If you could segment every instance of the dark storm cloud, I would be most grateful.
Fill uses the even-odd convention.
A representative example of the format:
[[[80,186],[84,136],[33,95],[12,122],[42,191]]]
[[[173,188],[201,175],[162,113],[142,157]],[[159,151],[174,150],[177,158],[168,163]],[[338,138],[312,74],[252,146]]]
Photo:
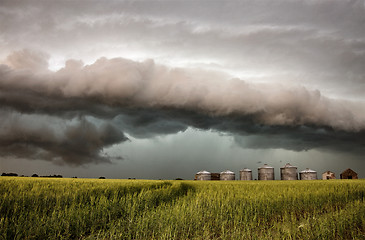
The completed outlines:
[[[110,157],[102,153],[103,148],[110,146],[116,143],[127,141],[128,139],[122,132],[111,124],[104,123],[98,126],[84,118],[78,119],[71,121],[64,121],[50,117],[35,115],[27,115],[6,111],[1,111],[0,146],[0,155],[31,159],[39,159],[51,161],[57,164],[82,165],[82,164],[93,163],[112,162]]]
[[[156,64],[151,60],[140,62],[119,58],[111,59],[101,58],[93,64],[84,66],[80,61],[68,60],[64,69],[54,72],[37,67],[33,70],[29,69],[29,65],[10,64],[0,66],[0,102],[3,109],[12,109],[21,113],[55,116],[60,122],[80,116],[94,116],[102,122],[113,122],[99,128],[84,119],[77,124],[61,129],[61,137],[57,137],[51,124],[44,123],[50,128],[28,128],[25,120],[15,126],[3,127],[2,152],[14,154],[18,148],[18,156],[30,155],[30,157],[53,160],[59,157],[62,162],[77,164],[105,161],[109,158],[100,155],[102,148],[128,140],[118,128],[135,137],[144,138],[184,131],[189,127],[206,130],[213,130],[232,134],[240,145],[249,148],[280,148],[298,151],[313,149],[324,149],[364,154],[365,149],[363,143],[365,124],[364,105],[360,102],[352,102],[327,98],[318,91],[311,91],[301,87],[296,88],[270,84],[249,84],[239,79],[229,79],[226,75],[216,72],[193,69],[171,68]],[[39,57],[32,54],[24,55],[27,51],[21,51],[25,58]],[[11,115],[2,114],[5,121],[10,121]],[[11,54],[7,59],[13,59]]]
[[[352,132],[343,131],[324,126],[304,125],[266,125],[258,123],[256,115],[246,115],[232,114],[225,116],[212,116],[197,112],[174,109],[135,109],[124,113],[116,118],[114,122],[123,127],[124,130],[135,137],[144,138],[162,134],[176,133],[182,131],[189,127],[205,130],[212,130],[231,134],[238,145],[244,148],[257,149],[283,149],[295,151],[306,151],[314,149],[328,151],[343,152],[360,156],[365,154],[365,144],[363,140],[365,137],[365,131],[363,130]]]
[[[66,67],[57,72],[41,71],[32,71],[23,68],[17,69],[4,65],[0,66],[0,101],[3,107],[12,107],[18,110],[51,114],[76,114],[80,111],[86,114],[96,114],[114,116],[122,109],[126,108],[177,109],[203,113],[209,116],[226,116],[232,114],[247,116],[253,116],[256,123],[267,125],[287,125],[291,126],[308,125],[321,126],[353,132],[363,130],[365,126],[365,116],[363,103],[332,99],[323,96],[318,90],[311,91],[303,87],[284,87],[279,84],[250,84],[238,79],[230,79],[226,75],[213,71],[207,71],[196,69],[170,68],[156,64],[151,60],[140,62],[119,58],[109,59],[101,58],[93,64],[84,66],[79,62],[72,60],[66,62]]]
[[[226,75],[216,72],[196,69],[170,68],[156,64],[151,60],[137,62],[121,58],[107,59],[102,57],[93,64],[84,66],[80,62],[72,60],[67,61],[65,67],[57,72],[41,71],[32,71],[22,68],[17,69],[4,65],[0,66],[0,100],[4,107],[12,107],[23,111],[68,114],[84,111],[85,114],[116,115],[121,108],[168,108],[192,111],[214,116],[223,116],[234,114],[245,116],[255,116],[255,121],[261,124],[270,125],[308,125],[323,126],[346,131],[356,131],[363,130],[365,126],[364,106],[362,102],[354,102],[328,98],[322,95],[318,90],[312,91],[302,87],[284,87],[279,84],[251,84],[239,79],[231,79]]]

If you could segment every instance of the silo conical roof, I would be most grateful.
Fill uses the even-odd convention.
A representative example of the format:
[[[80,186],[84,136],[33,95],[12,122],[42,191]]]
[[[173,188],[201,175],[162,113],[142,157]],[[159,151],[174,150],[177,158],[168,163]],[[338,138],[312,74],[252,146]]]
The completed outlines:
[[[285,164],[282,168],[297,168],[297,167],[292,165],[289,163]]]
[[[270,166],[266,164],[265,164],[262,166],[258,168],[274,168]]]
[[[251,169],[245,168],[239,171],[245,172],[248,172],[253,171]]]
[[[308,168],[306,168],[306,169],[301,171],[301,173],[316,173],[316,171],[314,170],[312,170]]]
[[[235,174],[235,173],[229,170],[224,170],[226,171],[223,171],[219,174]]]

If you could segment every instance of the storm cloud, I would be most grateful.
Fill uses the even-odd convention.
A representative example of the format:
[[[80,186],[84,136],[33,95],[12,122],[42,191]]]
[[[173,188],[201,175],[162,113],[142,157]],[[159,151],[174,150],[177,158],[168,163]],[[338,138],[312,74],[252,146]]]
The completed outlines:
[[[2,1],[0,18],[2,33],[1,42],[4,47],[3,58],[18,47],[41,50],[51,53],[51,61],[59,66],[68,58],[83,59],[90,63],[101,57],[130,57],[135,60],[151,58],[170,65],[190,65],[205,69],[217,69],[225,71],[249,81],[279,82],[283,84],[299,84],[305,87],[319,89],[327,96],[353,98],[362,98],[362,94],[365,90],[364,80],[365,42],[365,25],[364,2],[360,0],[302,1],[294,1],[282,0],[273,2],[260,0],[235,2],[215,1],[204,1],[114,1],[108,4],[88,4],[65,1]]]
[[[298,151],[316,148],[332,150],[346,150],[362,154],[365,150],[362,141],[365,131],[365,106],[360,102],[349,101],[325,97],[317,90],[311,91],[303,87],[285,87],[279,84],[258,84],[248,83],[219,72],[187,68],[171,68],[156,64],[151,60],[139,62],[121,58],[108,59],[102,58],[89,66],[75,60],[66,61],[65,67],[55,72],[47,70],[47,54],[35,53],[28,50],[22,50],[7,57],[0,69],[0,102],[3,109],[7,109],[2,116],[4,120],[12,117],[11,111],[42,116],[51,116],[59,121],[77,118],[83,118],[75,125],[58,130],[62,132],[61,137],[56,137],[53,128],[28,128],[24,119],[19,124],[14,123],[3,132],[3,154],[7,152],[24,157],[24,155],[39,156],[43,159],[54,159],[59,157],[66,163],[79,164],[97,161],[106,161],[107,157],[98,156],[102,148],[127,140],[122,131],[138,138],[145,138],[184,131],[189,127],[206,130],[212,130],[233,134],[239,144],[241,136],[248,136],[243,147],[252,148],[280,148]],[[86,120],[88,115],[108,124],[98,128]]]
[[[107,163],[111,161],[110,157],[102,152],[103,148],[121,142],[129,140],[122,132],[111,124],[104,123],[98,126],[84,118],[78,119],[74,119],[71,121],[64,121],[57,118],[30,114],[21,114],[8,111],[1,111],[0,127],[0,156],[10,156],[29,159],[38,159],[50,161],[57,164],[61,164],[80,165],[88,163]]]
[[[105,114],[116,115],[121,108],[166,108],[186,110],[213,116],[222,116],[233,115],[250,116],[257,124],[272,125],[287,125],[291,126],[306,125],[313,125],[319,127],[328,127],[336,130],[353,131],[365,130],[365,106],[360,102],[329,98],[324,96],[317,90],[311,91],[303,87],[285,87],[279,84],[258,84],[248,83],[240,79],[230,78],[218,72],[195,69],[171,68],[155,64],[153,60],[148,60],[141,62],[120,58],[108,59],[102,58],[90,65],[83,66],[81,62],[72,60],[67,61],[65,67],[56,72],[46,71],[31,71],[28,67],[12,68],[3,64],[0,69],[0,86],[1,94],[0,99],[4,107],[10,107],[36,112],[67,114],[80,111],[88,114],[99,111],[101,115]]]
[[[138,141],[142,139],[149,141],[149,147],[158,137],[186,132],[189,138],[199,131],[219,133],[229,137],[242,149],[278,149],[300,152],[313,150],[315,156],[339,153],[359,159],[365,152],[365,8],[362,0],[332,0],[318,1],[306,0],[194,1],[111,1],[107,3],[77,1],[14,1],[2,0],[0,7],[0,156],[9,158],[40,159],[61,165],[76,166],[112,162],[125,156],[116,150],[111,154],[110,148],[130,143],[138,149],[142,146]],[[209,143],[205,142],[194,145],[198,150]],[[184,154],[173,156],[183,162]],[[150,158],[140,154],[145,162]]]

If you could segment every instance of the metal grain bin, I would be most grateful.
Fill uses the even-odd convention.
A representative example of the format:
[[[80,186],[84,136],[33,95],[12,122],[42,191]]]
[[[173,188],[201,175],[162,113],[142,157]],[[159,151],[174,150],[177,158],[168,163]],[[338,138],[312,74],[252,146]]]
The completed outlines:
[[[240,180],[250,180],[254,179],[252,177],[252,170],[247,168],[243,168],[245,169],[240,170]]]
[[[300,172],[300,179],[303,180],[317,180],[317,172],[308,168],[306,168],[306,169]]]
[[[207,171],[203,170],[201,171],[200,171],[196,174],[197,176],[197,180],[211,180],[211,173]]]
[[[280,168],[281,178],[281,180],[298,180],[297,166],[293,166],[289,163],[286,164],[286,165]]]
[[[262,165],[264,166],[258,168],[258,179],[261,180],[273,180],[275,179],[274,172],[274,168],[270,166],[269,166],[266,164]]]
[[[227,170],[220,173],[220,180],[235,180],[235,173],[229,170]]]

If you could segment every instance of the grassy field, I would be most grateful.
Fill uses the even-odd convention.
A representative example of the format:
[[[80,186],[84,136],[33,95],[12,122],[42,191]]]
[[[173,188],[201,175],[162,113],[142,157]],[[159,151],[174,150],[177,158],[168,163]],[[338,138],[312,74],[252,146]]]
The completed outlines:
[[[0,239],[233,239],[365,239],[365,180],[297,181],[241,181],[221,182],[122,180],[80,179],[60,179],[0,177]]]

